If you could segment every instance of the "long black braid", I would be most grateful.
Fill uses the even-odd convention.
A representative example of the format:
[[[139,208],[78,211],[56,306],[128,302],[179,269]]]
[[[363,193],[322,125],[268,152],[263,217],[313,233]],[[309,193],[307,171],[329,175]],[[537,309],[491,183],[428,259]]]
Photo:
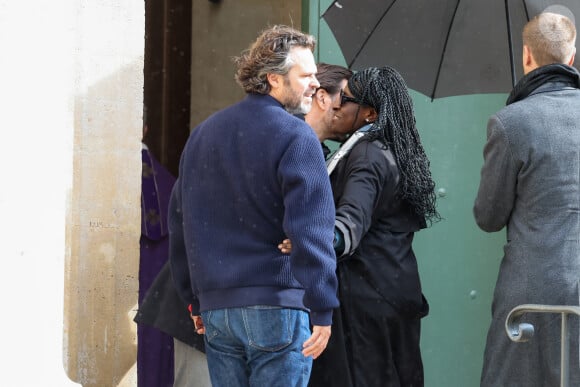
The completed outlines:
[[[399,193],[402,199],[406,200],[417,214],[424,217],[430,224],[441,219],[436,207],[435,184],[430,173],[430,163],[422,146],[416,124],[412,101],[405,82],[399,73],[392,68],[388,67],[377,68],[371,67],[355,73],[348,82],[348,88],[356,99],[363,104],[374,108],[378,112],[378,117],[367,135],[369,140],[378,139],[393,151],[401,176]]]

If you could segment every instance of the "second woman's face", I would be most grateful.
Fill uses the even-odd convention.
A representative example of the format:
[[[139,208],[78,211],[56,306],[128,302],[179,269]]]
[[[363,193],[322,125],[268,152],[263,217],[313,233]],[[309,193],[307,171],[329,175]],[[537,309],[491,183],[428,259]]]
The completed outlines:
[[[334,110],[334,115],[332,124],[334,131],[350,135],[366,124],[365,120],[371,108],[367,106],[359,104],[344,98],[339,108]],[[354,98],[346,85],[343,92],[346,97]]]

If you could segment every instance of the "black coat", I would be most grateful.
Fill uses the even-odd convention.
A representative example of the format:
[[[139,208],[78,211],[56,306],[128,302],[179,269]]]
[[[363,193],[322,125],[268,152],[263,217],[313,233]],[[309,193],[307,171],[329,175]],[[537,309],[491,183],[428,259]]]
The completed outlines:
[[[399,315],[407,317],[415,317],[424,315],[424,305],[416,259],[412,248],[413,234],[426,226],[424,218],[414,213],[407,203],[399,198],[398,193],[400,175],[393,153],[378,141],[370,142],[363,138],[354,147],[348,156],[339,163],[330,177],[336,206],[337,228],[342,229],[345,239],[346,250],[338,259],[340,268],[358,274],[355,287],[349,290],[349,296],[388,302]]]
[[[135,322],[152,326],[189,345],[205,353],[203,336],[196,333],[191,319],[187,307],[178,295],[172,280],[169,263],[166,263],[163,267],[146,294],[134,319]]]
[[[415,214],[409,206],[398,194],[400,174],[393,153],[378,141],[369,141],[365,137],[357,142],[349,153],[338,163],[330,176],[336,208],[336,227],[343,233],[345,241],[345,253],[338,257],[339,295],[341,306],[334,311],[332,333],[329,344],[322,356],[314,361],[310,386],[377,386],[422,385],[422,367],[419,346],[420,319],[428,314],[428,304],[423,296],[416,259],[412,248],[413,234],[426,226],[424,218]],[[405,382],[402,375],[397,382],[391,379],[393,372],[403,374],[407,371],[409,379]],[[409,363],[409,369],[405,370],[396,364]],[[403,352],[396,350],[397,346],[403,346]]]

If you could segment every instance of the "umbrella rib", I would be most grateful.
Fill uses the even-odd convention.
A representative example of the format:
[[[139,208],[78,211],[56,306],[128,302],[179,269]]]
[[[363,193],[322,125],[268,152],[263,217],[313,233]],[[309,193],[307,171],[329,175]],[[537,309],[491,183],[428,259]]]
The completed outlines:
[[[524,9],[526,16],[527,21],[531,20],[530,19],[527,5],[527,1],[526,0],[522,0],[522,4],[523,2]]]
[[[370,38],[378,27],[378,26],[390,10],[398,0],[394,0],[391,4],[384,12],[370,32],[367,36],[357,52],[351,61],[349,62],[348,67],[351,68],[354,63],[357,59],[359,55],[362,51],[366,45]]]
[[[441,73],[442,65],[446,50],[450,35],[454,22],[457,12],[461,0],[458,0],[455,7],[451,21],[450,21],[448,30],[446,36],[438,67],[436,76],[435,81],[431,95],[431,101],[433,101],[436,90]]]
[[[515,87],[516,83],[516,76],[514,60],[513,47],[512,37],[511,24],[511,17],[509,9],[508,0],[505,0],[505,8],[506,20],[508,40],[509,54],[512,83],[512,87]],[[524,3],[525,6],[525,0]]]
[[[513,49],[512,35],[511,26],[511,18],[508,4],[508,0],[505,0],[505,6],[506,20],[508,39],[509,51],[510,65],[512,81],[512,86],[515,87],[516,83],[516,72],[514,60]],[[526,0],[522,0],[522,2],[526,17],[526,20],[529,21],[530,19]]]

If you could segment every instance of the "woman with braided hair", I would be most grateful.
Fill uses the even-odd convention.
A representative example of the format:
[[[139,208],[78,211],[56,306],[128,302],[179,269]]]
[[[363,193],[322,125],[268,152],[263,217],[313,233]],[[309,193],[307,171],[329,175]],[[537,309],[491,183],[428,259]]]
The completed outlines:
[[[416,258],[412,248],[413,234],[440,218],[435,205],[434,183],[429,168],[430,164],[422,146],[416,127],[412,101],[403,78],[391,67],[373,68],[356,72],[348,82],[341,99],[341,107],[335,112],[335,124],[355,129],[366,126],[353,135],[328,164],[336,209],[335,246],[338,262],[340,308],[334,312],[333,332],[326,351],[314,363],[310,386],[349,386],[412,387],[423,386],[423,369],[420,351],[420,319],[428,314],[428,304],[422,293]]]

